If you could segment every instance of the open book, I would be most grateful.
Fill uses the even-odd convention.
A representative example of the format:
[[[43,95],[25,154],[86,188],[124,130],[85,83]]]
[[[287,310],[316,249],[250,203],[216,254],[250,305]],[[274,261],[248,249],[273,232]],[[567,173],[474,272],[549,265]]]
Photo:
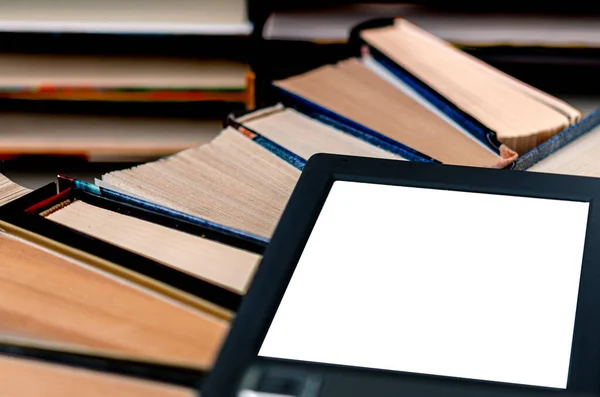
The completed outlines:
[[[19,185],[15,183],[8,178],[2,174],[0,174],[0,206],[10,202],[28,193],[30,190]]]
[[[582,113],[567,103],[517,80],[461,51],[403,19],[398,19],[390,26],[361,29],[359,35],[364,44],[362,57],[319,68],[301,75],[275,82],[275,86],[282,90],[288,104],[299,103],[330,112],[347,123],[356,123],[367,129],[382,134],[444,163],[483,166],[506,166],[502,159],[515,161],[511,149],[520,154],[525,153],[581,119]],[[485,147],[496,153],[486,153]]]

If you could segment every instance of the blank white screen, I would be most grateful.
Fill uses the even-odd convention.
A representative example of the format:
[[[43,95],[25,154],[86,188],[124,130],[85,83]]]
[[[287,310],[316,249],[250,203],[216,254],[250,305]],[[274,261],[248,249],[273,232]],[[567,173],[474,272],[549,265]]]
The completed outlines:
[[[561,388],[566,388],[589,203],[427,189],[338,181],[333,186],[311,234],[260,350],[259,356],[277,358]]]

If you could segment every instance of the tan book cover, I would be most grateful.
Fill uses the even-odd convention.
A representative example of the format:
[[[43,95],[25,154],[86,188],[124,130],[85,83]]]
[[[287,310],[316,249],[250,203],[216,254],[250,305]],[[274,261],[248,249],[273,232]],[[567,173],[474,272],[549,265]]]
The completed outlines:
[[[196,395],[195,391],[184,387],[96,371],[29,359],[18,358],[7,356],[0,356],[0,392],[5,396],[36,397],[42,396],[49,397],[79,396],[98,397],[108,396],[115,397],[135,397],[139,396],[156,397],[192,397]]]

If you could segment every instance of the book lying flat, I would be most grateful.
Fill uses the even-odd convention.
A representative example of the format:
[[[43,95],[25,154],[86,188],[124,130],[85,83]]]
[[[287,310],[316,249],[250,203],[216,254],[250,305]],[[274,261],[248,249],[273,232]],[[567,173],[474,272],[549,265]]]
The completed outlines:
[[[211,92],[244,91],[246,87],[246,75],[250,68],[246,63],[229,60],[217,60],[174,57],[142,56],[102,56],[67,54],[13,54],[5,53],[0,55],[0,89],[7,93],[20,91],[45,92],[63,89],[75,97],[77,89],[84,90],[95,89],[121,91],[141,90],[168,91],[206,91]]]
[[[259,255],[177,230],[95,206],[79,200],[67,203],[41,214],[46,218],[112,244],[129,250],[179,270],[241,294],[246,292],[260,259]]]
[[[378,28],[364,29],[359,34],[372,52],[375,59],[383,63],[398,76],[404,73],[427,89],[461,114],[486,128],[495,134],[500,141],[520,153],[525,153],[567,127],[579,121],[582,117],[582,113],[566,103],[520,81],[463,52],[404,19],[396,19],[392,25]]]
[[[104,90],[97,88],[75,88],[73,89],[57,87],[45,87],[43,91],[31,90],[24,90],[0,91],[0,98],[7,99],[33,101],[87,101],[126,102],[214,102],[218,101],[246,103],[248,108],[252,108],[253,99],[249,97],[250,93],[241,91],[215,90],[142,90]]]
[[[209,144],[190,149],[164,159],[128,169],[104,174],[101,180],[108,185],[127,192],[137,197],[223,225],[268,238],[270,237],[300,174],[299,170],[233,128],[227,128]]]
[[[21,197],[29,192],[30,190],[19,185],[15,183],[8,178],[2,174],[0,174],[0,206],[1,206]]]
[[[3,129],[0,135],[0,158],[9,158],[27,155],[45,155],[80,156],[92,161],[108,161],[129,159],[139,161],[147,161],[172,154],[191,147],[210,142],[217,134],[223,121],[159,117],[134,117],[99,115],[92,115],[26,112],[0,112],[0,116],[3,122]]]
[[[448,122],[373,72],[360,59],[350,59],[334,65],[328,65],[301,75],[276,82],[276,86],[367,127],[437,160],[448,164],[503,168],[516,158],[511,154],[504,158],[458,126]]]
[[[482,13],[453,12],[447,9],[441,11],[424,6],[402,3],[362,3],[325,8],[278,11],[271,14],[267,20],[263,32],[263,38],[271,40],[298,40],[320,42],[347,42],[354,26],[373,19],[403,17],[444,40],[462,46],[500,46],[570,48],[600,48],[600,18],[596,15],[546,15],[538,13],[534,14]]]
[[[132,56],[103,56],[64,54],[20,54],[2,53],[0,57],[0,98],[34,101],[92,101],[115,102],[196,102],[200,101],[245,103],[248,108],[254,107],[254,77],[248,64],[231,60],[205,59],[186,57]]]
[[[319,153],[327,153],[404,160],[401,156],[387,151],[341,131],[301,113],[294,109],[278,105],[273,107],[249,113],[234,120],[244,128],[261,135],[301,157],[303,160],[307,160],[313,155]]]
[[[218,35],[246,35],[251,33],[253,27],[247,18],[246,3],[241,0],[210,1],[184,0],[157,1],[129,0],[104,0],[101,5],[93,0],[31,0],[24,2],[20,0],[3,0],[0,4],[0,30],[12,32],[43,32],[58,33],[62,32],[124,34],[131,33],[154,34],[195,34]]]
[[[1,228],[8,231],[0,233],[0,297],[0,339],[25,341],[31,344],[41,343],[69,350],[116,357],[129,357],[145,361],[169,363],[196,368],[210,368],[229,325],[227,321],[172,298],[153,286],[152,282],[137,275],[121,271],[122,277],[104,270],[115,266],[83,252],[32,235],[3,222]]]
[[[197,394],[190,388],[148,380],[107,373],[48,362],[2,355],[0,359],[0,389],[4,396],[37,397],[42,395],[46,397],[56,397],[84,395],[90,397],[110,396],[115,397],[133,397],[137,396],[158,397],[192,397]]]

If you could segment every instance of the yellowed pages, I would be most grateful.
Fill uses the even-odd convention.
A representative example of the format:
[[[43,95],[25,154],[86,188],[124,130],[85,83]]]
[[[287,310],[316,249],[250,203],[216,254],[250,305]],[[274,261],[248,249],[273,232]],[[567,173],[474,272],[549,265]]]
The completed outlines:
[[[351,59],[334,66],[327,66],[275,83],[281,87],[329,109],[425,154],[447,164],[489,167],[503,167],[515,159],[503,159],[468,134],[457,129],[365,67],[359,60]]]
[[[105,0],[101,2],[94,0],[1,0],[0,5],[0,28],[11,31],[40,32],[67,32],[98,33],[115,32],[136,33],[231,34],[248,34],[252,31],[247,19],[246,4],[243,0],[221,0],[217,2],[208,0]]]
[[[415,31],[418,34],[429,37],[432,41],[436,41],[442,45],[448,46],[458,53],[471,60],[473,67],[477,67],[488,74],[491,77],[510,85],[528,95],[552,107],[566,115],[572,123],[579,121],[583,117],[582,112],[564,101],[525,83],[499,70],[471,55],[456,49],[448,43],[441,39],[433,35],[404,19],[396,19],[395,24],[401,28]]]
[[[222,120],[202,120],[171,118],[118,117],[113,116],[12,112],[2,112],[0,116],[2,123],[2,132],[0,136],[0,154],[15,155],[82,155],[94,159],[117,157],[127,157],[153,160],[191,147],[210,142],[218,133],[222,126]]]
[[[193,397],[197,394],[192,390],[184,387],[135,378],[123,376],[28,359],[24,359],[7,356],[0,356],[0,393],[6,397],[16,396],[23,397],[60,397],[75,396],[98,397],[136,397],[140,396],[151,397]]]
[[[246,292],[260,259],[259,255],[153,223],[94,206],[81,201],[76,201],[46,216],[51,220],[115,245],[129,250],[199,278],[241,294]]]
[[[326,153],[403,160],[400,156],[393,154],[320,122],[304,115],[291,108],[287,108],[261,116],[250,115],[239,119],[245,126],[307,160],[316,153]]]
[[[2,174],[0,174],[0,206],[4,205],[30,192],[30,190],[19,185],[13,182],[8,178]]]
[[[530,150],[581,117],[581,113],[563,102],[531,87],[523,85],[480,62],[404,20],[399,20],[394,26],[363,31],[361,35],[367,42],[380,50],[394,61],[451,101],[458,107],[497,133],[501,141],[521,153]]]
[[[164,57],[98,56],[85,55],[29,54],[0,54],[0,87],[19,88],[27,87],[36,88],[41,86],[86,88],[91,87],[111,88],[170,89],[216,89],[220,88],[241,89],[246,88],[246,73],[250,70],[247,64],[226,60],[210,60],[187,58]]]
[[[528,171],[561,174],[577,175],[581,176],[600,177],[600,126],[562,148],[553,154],[528,169]]]
[[[106,174],[101,178],[108,184],[150,201],[211,221],[263,237],[270,238],[301,172],[234,129],[228,128],[209,144],[190,149],[164,159],[129,169]]]
[[[91,353],[130,357],[135,359],[164,362],[200,368],[211,368],[228,328],[228,322],[144,288],[94,268],[6,234],[0,234],[0,337],[39,341]]]

